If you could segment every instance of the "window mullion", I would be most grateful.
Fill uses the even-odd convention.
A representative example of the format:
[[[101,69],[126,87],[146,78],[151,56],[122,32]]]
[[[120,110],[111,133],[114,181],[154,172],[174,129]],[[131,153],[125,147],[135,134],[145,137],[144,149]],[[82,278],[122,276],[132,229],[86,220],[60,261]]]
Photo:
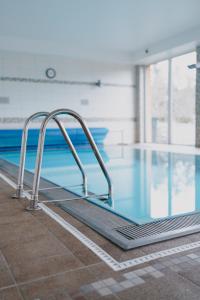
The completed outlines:
[[[171,144],[172,142],[172,59],[169,59],[168,62],[168,144]]]

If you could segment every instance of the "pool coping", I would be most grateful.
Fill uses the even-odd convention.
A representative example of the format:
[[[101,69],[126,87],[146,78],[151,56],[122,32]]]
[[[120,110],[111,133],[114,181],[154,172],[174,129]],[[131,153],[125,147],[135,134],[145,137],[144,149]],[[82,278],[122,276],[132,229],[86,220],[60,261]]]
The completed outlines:
[[[129,240],[115,230],[118,228],[124,227],[132,225],[134,231],[134,225],[137,230],[141,227],[141,225],[137,225],[130,222],[86,200],[83,199],[79,200],[65,201],[65,207],[58,202],[55,205],[58,206],[106,238],[110,241],[124,250],[133,249],[142,246],[183,236],[191,234],[191,233],[200,232],[200,225],[197,225],[183,228],[176,230],[164,232],[156,235],[145,236],[145,237],[133,240]],[[41,191],[41,195],[50,200],[57,199],[73,198],[78,196],[62,188],[58,190]],[[10,176],[16,179],[17,178],[18,166],[0,158],[0,169],[5,172]],[[25,171],[24,181],[25,185],[30,186],[33,180],[33,174],[29,171]],[[52,187],[58,186],[49,181],[41,177],[41,188]]]

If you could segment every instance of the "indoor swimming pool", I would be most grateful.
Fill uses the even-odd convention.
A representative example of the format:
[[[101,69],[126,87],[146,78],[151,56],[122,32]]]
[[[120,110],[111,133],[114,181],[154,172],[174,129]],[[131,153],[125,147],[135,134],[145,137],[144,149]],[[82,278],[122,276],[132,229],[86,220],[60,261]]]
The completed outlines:
[[[92,197],[88,200],[124,218],[137,224],[143,224],[162,219],[169,218],[181,215],[194,213],[200,211],[200,188],[199,184],[200,176],[200,156],[188,154],[181,154],[169,152],[139,149],[127,146],[108,146],[106,147],[100,146],[100,152],[107,167],[112,180],[114,190],[114,194],[112,199],[108,201],[102,201],[97,198]],[[69,150],[65,147],[54,148],[45,149],[42,166],[42,177],[79,195],[83,196],[81,185],[82,181],[80,172]],[[99,195],[107,193],[107,184],[92,151],[86,146],[80,146],[76,148],[80,158],[85,168],[88,179],[88,190],[92,193]],[[13,151],[1,152],[0,157],[16,165],[19,165],[19,150]],[[26,169],[33,172],[35,163],[36,150],[27,150]],[[61,206],[65,207],[65,202],[61,202]]]

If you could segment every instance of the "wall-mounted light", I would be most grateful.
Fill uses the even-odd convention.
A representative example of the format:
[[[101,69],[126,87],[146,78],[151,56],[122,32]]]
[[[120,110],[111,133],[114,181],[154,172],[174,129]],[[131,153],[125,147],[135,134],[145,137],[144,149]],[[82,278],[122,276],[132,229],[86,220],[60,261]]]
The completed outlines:
[[[200,69],[200,62],[196,63],[198,64],[194,64],[188,65],[189,70],[190,69]]]

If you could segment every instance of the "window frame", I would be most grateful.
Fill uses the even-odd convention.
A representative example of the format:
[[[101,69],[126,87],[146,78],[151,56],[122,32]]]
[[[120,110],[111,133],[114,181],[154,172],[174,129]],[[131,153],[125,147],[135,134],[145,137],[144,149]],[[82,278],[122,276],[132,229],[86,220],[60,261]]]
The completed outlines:
[[[141,66],[141,70],[139,71],[143,73],[143,82],[144,80],[143,88],[144,90],[142,91],[143,95],[143,99],[141,104],[140,102],[141,107],[142,115],[140,118],[142,123],[142,127],[140,124],[140,133],[141,141],[145,143],[152,143],[152,136],[151,138],[151,142],[149,141],[147,131],[148,133],[147,124],[148,124],[147,120],[148,110],[147,112],[148,98],[148,68],[153,64],[155,64],[163,61],[167,61],[168,63],[168,102],[167,100],[168,106],[167,127],[168,129],[167,144],[173,145],[178,145],[174,143],[172,144],[172,121],[173,113],[172,109],[173,105],[172,92],[172,60],[177,57],[181,56],[194,52],[196,52],[196,49],[190,51],[164,59],[152,62],[153,63],[143,66]],[[163,144],[161,143],[155,143],[158,144]],[[195,143],[194,145],[191,146],[195,146]],[[191,145],[186,145],[189,146]]]

